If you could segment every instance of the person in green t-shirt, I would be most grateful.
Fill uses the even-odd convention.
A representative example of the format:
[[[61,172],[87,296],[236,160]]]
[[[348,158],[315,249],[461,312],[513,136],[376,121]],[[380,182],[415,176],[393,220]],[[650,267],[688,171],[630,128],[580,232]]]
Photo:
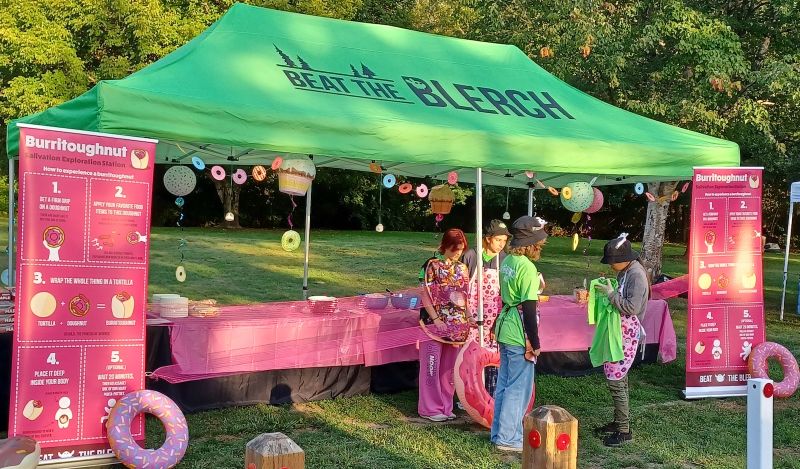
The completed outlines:
[[[491,431],[491,441],[499,450],[522,452],[522,420],[530,400],[534,384],[534,363],[540,352],[537,311],[538,293],[540,288],[539,273],[532,261],[538,260],[547,237],[544,227],[546,222],[539,217],[522,216],[514,222],[509,231],[513,237],[510,243],[510,253],[500,266],[500,284],[503,308],[496,322],[494,331],[500,352],[500,368],[494,397],[495,401],[494,414]]]

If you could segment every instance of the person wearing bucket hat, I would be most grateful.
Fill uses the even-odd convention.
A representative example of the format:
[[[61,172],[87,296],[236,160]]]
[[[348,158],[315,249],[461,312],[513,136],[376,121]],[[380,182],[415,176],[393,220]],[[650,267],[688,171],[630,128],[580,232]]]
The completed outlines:
[[[507,255],[504,250],[510,235],[507,225],[502,220],[494,219],[483,229],[481,261],[483,265],[482,283],[483,289],[483,319],[486,330],[490,330],[502,308],[502,301],[500,293],[499,274],[500,266]],[[464,253],[462,260],[468,267],[470,278],[470,309],[473,321],[477,323],[478,319],[478,308],[477,269],[479,261],[475,249],[470,249]],[[494,393],[497,377],[497,367],[487,367],[484,371],[484,380],[485,386],[490,395]],[[489,336],[489,340],[485,343],[486,347],[494,351],[497,351],[497,343]],[[477,342],[479,338],[478,328],[470,330],[470,338]]]
[[[547,222],[537,217],[524,216],[517,219],[508,230],[513,237],[510,243],[510,253],[500,266],[500,285],[503,308],[496,322],[494,331],[500,352],[500,365],[495,393],[494,416],[491,431],[491,441],[499,450],[521,452],[523,436],[522,420],[529,403],[534,383],[534,364],[540,352],[537,307],[540,285],[538,271],[533,262],[539,259],[548,234],[543,230]]]
[[[646,270],[639,259],[639,254],[633,250],[627,233],[623,233],[618,237],[606,243],[601,262],[609,265],[617,274],[618,285],[615,289],[609,279],[594,286],[600,293],[607,296],[610,303],[621,315],[621,332],[624,360],[604,363],[604,372],[606,376],[614,407],[614,420],[595,430],[601,434],[607,434],[603,441],[606,446],[616,447],[632,439],[632,433],[630,427],[628,373],[637,353],[639,343],[644,341],[644,330],[641,326],[649,298],[650,286]]]

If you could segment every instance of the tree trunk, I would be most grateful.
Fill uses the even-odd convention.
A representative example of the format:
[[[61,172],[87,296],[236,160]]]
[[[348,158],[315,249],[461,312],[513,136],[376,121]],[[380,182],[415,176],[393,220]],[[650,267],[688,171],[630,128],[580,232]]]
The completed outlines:
[[[241,185],[233,183],[228,177],[220,181],[212,178],[218,195],[223,205],[223,227],[228,228],[241,228],[239,221],[239,197],[241,189]],[[225,220],[224,215],[230,212],[235,216],[232,221]]]
[[[646,222],[642,245],[642,261],[647,271],[651,281],[661,273],[663,247],[664,243],[666,223],[668,215],[671,195],[676,189],[678,181],[656,183],[648,183],[648,191],[657,199],[648,203]]]

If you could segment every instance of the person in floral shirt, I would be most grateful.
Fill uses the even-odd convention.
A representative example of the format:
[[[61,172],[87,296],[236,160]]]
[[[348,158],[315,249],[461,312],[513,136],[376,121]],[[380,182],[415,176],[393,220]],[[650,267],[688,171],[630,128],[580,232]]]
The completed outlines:
[[[460,346],[442,342],[464,342],[469,332],[468,294],[469,286],[469,275],[467,266],[459,260],[467,245],[467,241],[462,229],[449,229],[444,233],[438,251],[440,255],[427,260],[424,269],[421,320],[443,340],[429,340],[420,345],[420,364],[418,412],[421,417],[438,422],[456,418],[453,412],[453,399],[455,391],[453,376],[455,362]]]

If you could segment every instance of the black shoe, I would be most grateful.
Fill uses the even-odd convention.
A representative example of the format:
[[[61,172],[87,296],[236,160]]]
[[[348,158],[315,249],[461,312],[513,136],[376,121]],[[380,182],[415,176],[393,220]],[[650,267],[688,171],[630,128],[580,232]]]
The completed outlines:
[[[632,432],[622,433],[624,432],[615,431],[603,439],[603,445],[611,447],[618,447],[627,442],[632,440]]]
[[[599,427],[594,429],[595,434],[600,435],[612,433],[618,431],[618,426],[616,422],[611,422]]]

